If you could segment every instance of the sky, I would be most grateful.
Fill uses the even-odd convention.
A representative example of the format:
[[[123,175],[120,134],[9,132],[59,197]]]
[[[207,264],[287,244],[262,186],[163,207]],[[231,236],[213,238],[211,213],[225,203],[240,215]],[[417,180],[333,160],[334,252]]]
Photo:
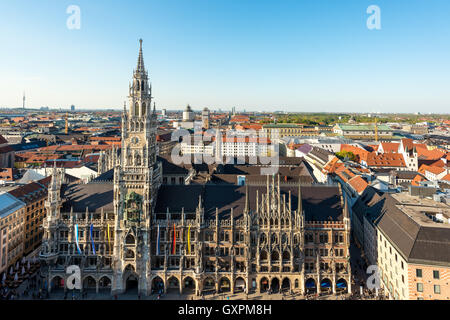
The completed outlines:
[[[68,108],[73,104],[79,109],[122,108],[128,94],[128,85],[137,62],[139,38],[143,38],[144,61],[149,73],[157,108],[182,109],[189,103],[195,111],[205,108],[229,110],[234,106],[239,111],[338,112],[421,112],[448,113],[450,109],[450,0],[217,0],[89,0],[83,1],[45,0],[31,0],[0,1],[0,107],[17,107],[22,105],[22,94],[26,94],[28,107]],[[370,4],[380,7],[381,30],[368,30],[367,20],[371,15],[366,12]],[[80,29],[71,30],[66,25],[70,15],[66,11],[71,4],[80,7]]]

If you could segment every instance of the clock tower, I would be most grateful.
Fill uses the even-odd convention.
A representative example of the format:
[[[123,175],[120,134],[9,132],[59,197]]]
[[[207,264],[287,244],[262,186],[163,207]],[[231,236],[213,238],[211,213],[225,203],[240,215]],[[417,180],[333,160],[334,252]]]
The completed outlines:
[[[136,288],[141,294],[148,294],[150,289],[147,284],[147,280],[150,276],[150,233],[151,219],[158,189],[161,184],[162,170],[161,164],[156,161],[156,138],[157,122],[155,105],[151,108],[152,98],[151,86],[148,79],[148,74],[144,66],[142,41],[141,39],[137,66],[133,73],[133,79],[129,86],[129,108],[124,107],[122,119],[122,144],[120,162],[116,164],[114,175],[114,205],[115,215],[114,262],[113,293],[119,293]]]

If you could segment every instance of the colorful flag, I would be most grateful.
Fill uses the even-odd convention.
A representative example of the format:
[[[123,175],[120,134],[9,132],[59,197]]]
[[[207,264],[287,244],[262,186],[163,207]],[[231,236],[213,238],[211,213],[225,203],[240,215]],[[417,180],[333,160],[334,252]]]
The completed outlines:
[[[188,252],[189,256],[191,254],[191,250],[190,237],[190,233],[191,225],[189,225],[188,230],[188,236],[187,234],[188,240]]]
[[[109,249],[111,249],[110,233],[110,227],[108,223],[107,225],[107,233],[108,239]]]
[[[93,236],[93,224],[91,224],[90,227],[90,235],[92,246],[93,254],[96,255],[95,246]]]
[[[160,226],[158,223],[157,232],[157,241],[156,254],[159,255],[160,255]]]
[[[75,227],[75,231],[76,243],[77,249],[79,254],[82,254],[79,244],[79,240],[78,235],[79,231],[78,230],[78,224],[76,224]]]
[[[172,255],[175,255],[176,243],[176,227],[174,222],[173,229],[174,233],[173,234],[173,242],[172,251]]]

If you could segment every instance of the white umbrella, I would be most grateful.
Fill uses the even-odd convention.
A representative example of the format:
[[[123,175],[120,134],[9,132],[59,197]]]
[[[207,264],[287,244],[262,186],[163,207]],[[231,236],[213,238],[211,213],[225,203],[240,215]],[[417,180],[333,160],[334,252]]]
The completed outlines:
[[[21,263],[24,264],[25,262],[25,256],[24,258],[23,256],[22,261]]]
[[[10,275],[14,274],[13,273],[13,268],[11,265],[10,270]]]
[[[14,281],[18,281],[18,274],[17,271],[14,277]]]
[[[30,262],[28,259],[27,266],[28,271],[30,268]]]
[[[25,268],[26,267],[22,266],[22,275],[26,274],[25,273]]]
[[[19,268],[19,261],[17,261],[16,266],[16,270],[20,269]]]

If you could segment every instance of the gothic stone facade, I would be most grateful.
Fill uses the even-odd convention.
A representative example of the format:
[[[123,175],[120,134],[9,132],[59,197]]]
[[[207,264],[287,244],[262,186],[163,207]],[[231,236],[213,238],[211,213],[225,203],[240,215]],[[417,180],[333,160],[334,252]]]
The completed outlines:
[[[81,269],[82,290],[103,290],[115,294],[134,289],[145,295],[173,290],[198,294],[210,291],[260,291],[285,289],[298,292],[350,290],[351,273],[349,259],[350,225],[347,207],[343,200],[340,186],[289,186],[281,184],[279,176],[267,177],[266,186],[246,185],[162,185],[162,166],[156,157],[156,112],[151,110],[151,86],[144,66],[141,42],[137,67],[133,74],[133,82],[130,86],[129,110],[124,110],[122,125],[122,148],[114,166],[114,182],[96,181],[86,184],[62,184],[64,173],[54,169],[46,203],[47,215],[43,225],[45,230],[40,258],[43,263],[42,274],[47,278],[49,290],[66,287],[66,267],[77,264]]]

